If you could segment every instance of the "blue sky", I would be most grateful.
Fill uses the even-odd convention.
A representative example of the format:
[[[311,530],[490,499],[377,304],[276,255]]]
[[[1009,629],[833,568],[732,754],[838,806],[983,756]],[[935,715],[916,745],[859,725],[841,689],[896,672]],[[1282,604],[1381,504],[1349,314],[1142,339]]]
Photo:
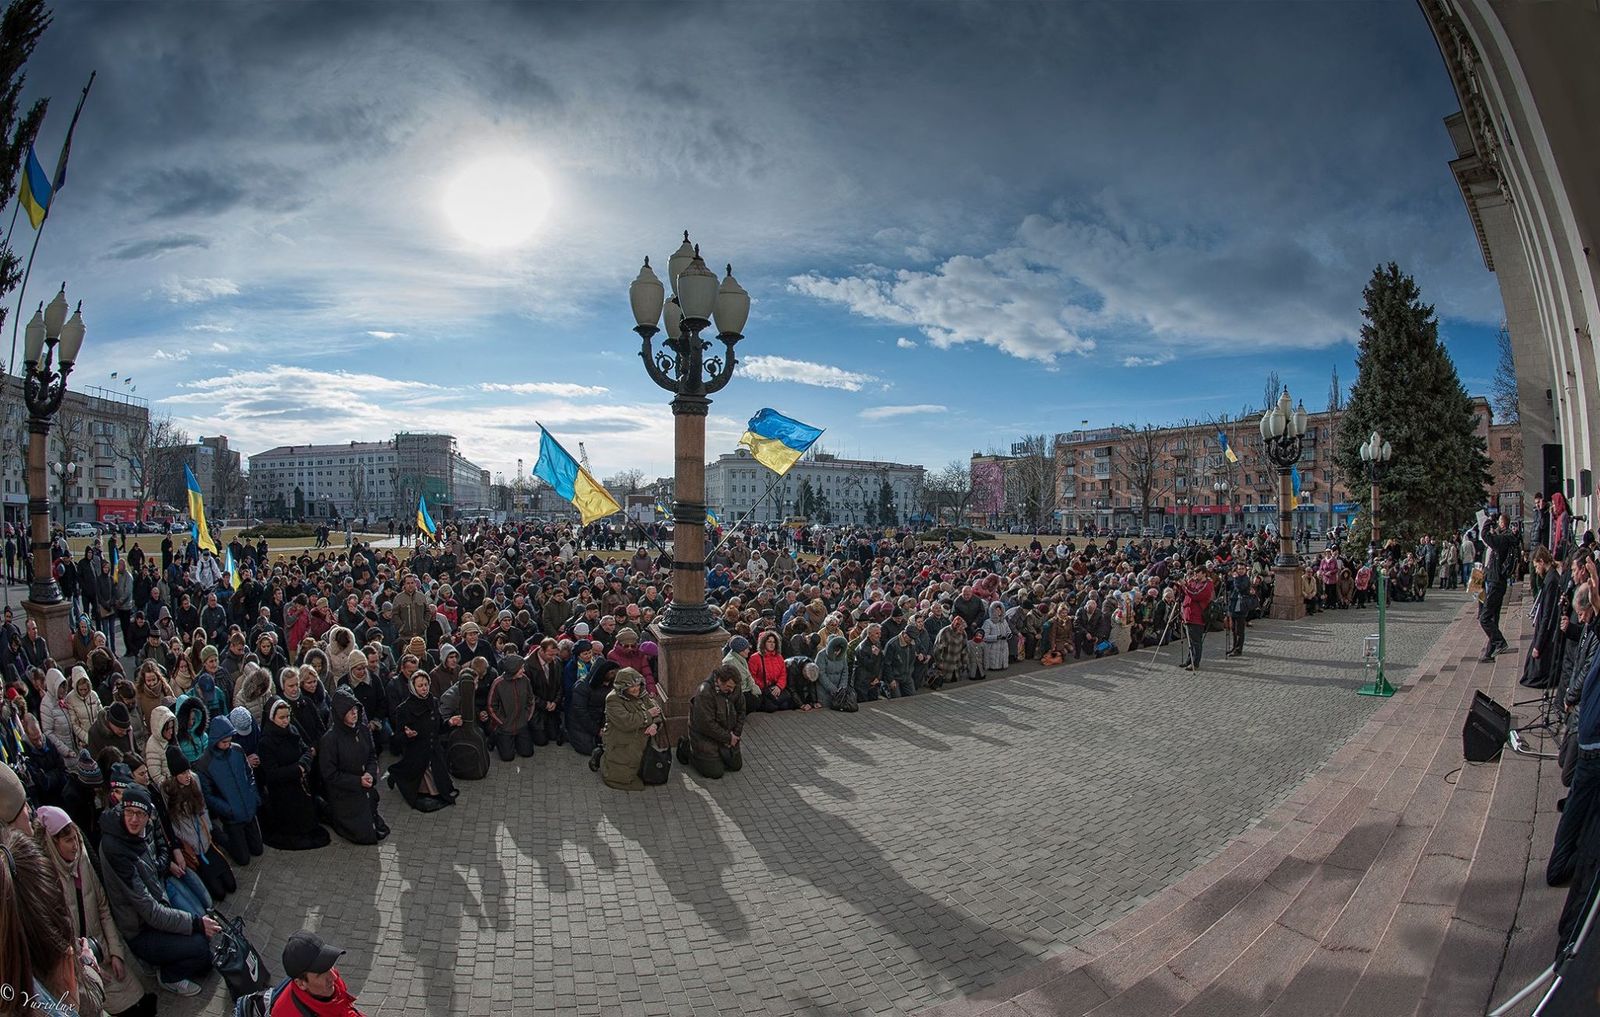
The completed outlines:
[[[1419,279],[1470,391],[1487,392],[1501,307],[1450,174],[1444,118],[1458,107],[1417,6],[1397,3],[1019,4],[63,5],[30,66],[29,94],[53,97],[39,149],[50,166],[86,71],[99,73],[74,144],[71,177],[48,224],[28,300],[45,299],[63,277],[91,327],[75,384],[108,384],[117,370],[194,434],[226,433],[248,454],[280,443],[381,438],[401,429],[452,431],[469,457],[498,472],[536,459],[537,418],[572,447],[586,441],[596,471],[671,471],[669,410],[639,364],[625,289],[646,253],[662,266],[686,227],[716,269],[729,261],[754,302],[739,376],[714,401],[708,448],[729,451],[749,414],[766,405],[825,428],[833,451],[937,466],[1033,432],[1233,413],[1259,402],[1268,369],[1320,410],[1333,368],[1352,382],[1362,286],[1375,264],[1393,259]],[[486,166],[511,166],[510,183],[451,189]],[[520,241],[492,248],[483,240],[522,225]]]

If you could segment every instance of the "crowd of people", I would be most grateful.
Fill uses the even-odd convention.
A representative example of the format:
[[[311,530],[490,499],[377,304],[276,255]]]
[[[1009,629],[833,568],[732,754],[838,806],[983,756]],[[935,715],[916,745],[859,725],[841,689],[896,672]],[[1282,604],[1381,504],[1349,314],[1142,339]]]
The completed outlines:
[[[450,809],[465,783],[541,751],[575,751],[614,789],[644,789],[647,750],[665,735],[657,650],[648,633],[669,600],[670,557],[658,543],[607,529],[474,524],[404,550],[352,541],[349,548],[273,556],[265,542],[230,544],[239,582],[229,582],[214,555],[164,539],[159,555],[117,538],[93,542],[75,559],[60,542],[54,569],[79,618],[68,657],[53,657],[31,622],[1,621],[0,820],[36,833],[66,886],[94,885],[101,953],[67,965],[98,978],[105,1013],[150,1013],[147,971],[161,990],[192,994],[209,968],[214,906],[238,890],[237,872],[268,850],[317,850],[337,837],[365,846],[389,837],[387,792],[420,813]],[[1363,608],[1381,569],[1397,599],[1426,596],[1456,539],[1387,546],[1374,558],[1329,546],[1296,591],[1275,590],[1271,565],[1278,544],[1270,532],[1136,540],[1037,538],[1024,546],[870,531],[767,531],[734,534],[707,559],[707,598],[727,632],[723,661],[699,684],[676,756],[708,780],[739,770],[749,713],[859,709],[860,703],[928,694],[1032,660],[1050,664],[1182,642],[1184,668],[1201,671],[1207,633],[1229,632],[1225,655],[1246,653],[1246,627],[1279,596],[1301,597],[1311,610]],[[65,975],[36,971],[43,984],[66,991]]]

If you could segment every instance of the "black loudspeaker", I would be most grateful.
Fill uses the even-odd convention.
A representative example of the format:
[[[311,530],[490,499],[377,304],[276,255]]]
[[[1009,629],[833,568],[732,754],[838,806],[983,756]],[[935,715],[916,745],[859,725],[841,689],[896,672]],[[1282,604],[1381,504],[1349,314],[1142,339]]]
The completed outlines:
[[[1587,469],[1581,469],[1579,475],[1579,495],[1583,497],[1590,497],[1593,493],[1593,475],[1591,470]]]
[[[1464,758],[1470,762],[1486,762],[1496,759],[1501,753],[1508,738],[1511,725],[1510,713],[1493,699],[1478,690],[1466,717],[1462,731]]]
[[[1562,489],[1563,460],[1561,444],[1544,444],[1542,448],[1543,458],[1542,490],[1547,498]]]

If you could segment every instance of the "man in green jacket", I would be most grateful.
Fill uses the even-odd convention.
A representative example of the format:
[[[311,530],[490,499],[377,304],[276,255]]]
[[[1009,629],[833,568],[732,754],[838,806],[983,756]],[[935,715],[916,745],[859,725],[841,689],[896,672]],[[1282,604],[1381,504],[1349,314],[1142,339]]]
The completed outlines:
[[[715,668],[699,688],[691,704],[688,763],[702,776],[711,779],[719,779],[727,772],[736,772],[742,769],[741,737],[745,715],[743,694],[739,691],[740,675],[734,666],[723,664]]]

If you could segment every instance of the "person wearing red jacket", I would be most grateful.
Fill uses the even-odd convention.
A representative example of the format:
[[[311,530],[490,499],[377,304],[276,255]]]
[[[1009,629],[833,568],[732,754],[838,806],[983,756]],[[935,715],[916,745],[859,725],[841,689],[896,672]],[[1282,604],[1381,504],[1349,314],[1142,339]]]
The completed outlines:
[[[337,960],[345,952],[327,944],[315,934],[308,931],[297,931],[290,936],[283,952],[283,964],[288,980],[274,995],[269,1013],[270,1017],[364,1017],[355,1005],[356,998],[349,990],[334,966]]]
[[[793,700],[787,688],[788,674],[787,662],[781,651],[779,635],[775,630],[768,630],[759,637],[759,651],[747,658],[752,679],[761,691],[760,709],[765,712],[775,712],[794,708]]]
[[[1199,672],[1206,629],[1206,613],[1215,594],[1215,585],[1206,567],[1202,565],[1189,574],[1179,585],[1183,598],[1181,613],[1187,636],[1187,650],[1182,667],[1186,670]]]

